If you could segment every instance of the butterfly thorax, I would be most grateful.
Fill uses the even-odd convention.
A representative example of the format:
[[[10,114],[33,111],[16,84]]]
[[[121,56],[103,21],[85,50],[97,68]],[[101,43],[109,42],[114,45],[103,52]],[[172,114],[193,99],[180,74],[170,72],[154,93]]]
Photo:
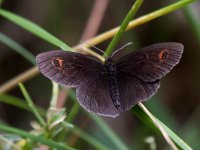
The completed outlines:
[[[110,95],[114,105],[115,105],[116,108],[119,108],[120,106],[120,99],[119,90],[117,78],[117,68],[115,64],[115,63],[110,60],[106,61],[104,69],[109,82],[110,91]]]
[[[116,67],[114,63],[110,61],[109,61],[105,63],[105,71],[107,75],[114,75],[115,76],[117,72],[117,71]]]

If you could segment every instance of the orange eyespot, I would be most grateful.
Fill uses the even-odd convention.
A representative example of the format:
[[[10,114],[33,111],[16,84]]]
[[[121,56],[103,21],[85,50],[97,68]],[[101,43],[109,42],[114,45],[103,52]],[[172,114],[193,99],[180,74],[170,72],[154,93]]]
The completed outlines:
[[[159,54],[159,59],[162,60],[166,59],[168,54],[167,49],[162,50]]]
[[[53,58],[51,61],[52,64],[56,67],[62,67],[63,65],[63,60],[59,57],[57,58]]]

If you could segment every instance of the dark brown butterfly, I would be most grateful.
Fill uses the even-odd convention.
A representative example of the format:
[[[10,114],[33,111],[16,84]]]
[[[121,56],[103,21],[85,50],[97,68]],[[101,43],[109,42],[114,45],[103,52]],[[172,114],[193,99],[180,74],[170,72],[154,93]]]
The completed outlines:
[[[183,45],[178,43],[168,42],[170,43],[161,43],[142,48],[134,52],[125,55],[120,58],[116,59],[115,55],[108,57],[104,63],[93,57],[78,53],[59,50],[46,52],[39,54],[36,58],[37,63],[42,74],[48,78],[64,86],[76,88],[76,93],[79,103],[87,110],[103,116],[115,117],[119,115],[121,112],[129,109],[139,102],[145,101],[155,94],[159,88],[160,79],[172,70],[172,69],[180,60],[183,50]]]

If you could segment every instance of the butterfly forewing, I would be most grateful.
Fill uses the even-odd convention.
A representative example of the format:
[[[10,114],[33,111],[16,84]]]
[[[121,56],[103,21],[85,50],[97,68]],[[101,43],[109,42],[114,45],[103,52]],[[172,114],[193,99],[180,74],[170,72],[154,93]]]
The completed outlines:
[[[88,74],[93,75],[94,75],[102,70],[101,69],[103,66],[101,62],[94,58],[89,56],[85,55],[79,53],[69,52],[59,50],[57,51],[51,51],[42,53],[38,55],[37,54],[36,60],[39,67],[40,72],[45,76],[50,79],[60,84],[70,87],[76,87],[88,80],[89,78]]]
[[[117,63],[117,67],[120,72],[123,72],[147,82],[153,82],[161,78],[171,71],[174,66],[178,63],[181,57],[183,50],[183,45],[178,43],[174,43],[170,42],[171,43],[164,43],[156,44],[146,47],[143,48],[133,53],[131,53],[121,58]]]

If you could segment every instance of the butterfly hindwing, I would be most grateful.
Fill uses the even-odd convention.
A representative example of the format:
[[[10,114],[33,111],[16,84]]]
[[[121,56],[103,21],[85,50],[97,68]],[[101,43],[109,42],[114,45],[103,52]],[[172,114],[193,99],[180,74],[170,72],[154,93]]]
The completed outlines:
[[[120,72],[123,72],[140,79],[147,82],[153,82],[161,78],[171,71],[174,66],[178,63],[181,57],[183,50],[183,46],[182,44],[169,42],[170,43],[161,43],[148,46],[127,55],[119,59],[117,63],[117,67]]]
[[[128,110],[139,102],[140,102],[144,101],[148,99],[156,93],[160,86],[160,81],[158,80],[154,82],[145,82],[139,79],[128,75],[123,73],[118,73],[117,78],[119,90],[120,100],[120,105],[119,110],[122,111]]]
[[[86,80],[88,80],[88,74],[90,74],[94,75],[100,71],[103,66],[101,62],[94,58],[89,56],[78,53],[71,52],[67,51],[57,50],[58,51],[54,51],[44,52],[38,55],[37,54],[36,60],[40,71],[43,75],[52,80],[56,82],[65,86],[72,87],[76,87],[81,84]]]
[[[113,117],[117,117],[115,116],[119,115],[120,111],[116,109],[116,107],[114,105],[110,95],[110,88],[108,83],[108,79],[105,75],[99,74],[100,75],[93,76],[86,82],[77,88],[76,91],[77,98],[81,106],[85,108],[87,110],[91,112],[93,112],[99,115]]]

